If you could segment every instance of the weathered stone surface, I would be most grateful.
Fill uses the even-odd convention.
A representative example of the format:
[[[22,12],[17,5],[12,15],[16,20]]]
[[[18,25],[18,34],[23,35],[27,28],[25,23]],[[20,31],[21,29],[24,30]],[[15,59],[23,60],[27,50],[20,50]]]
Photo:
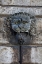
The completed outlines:
[[[0,63],[6,63],[4,64],[9,63],[14,63],[14,62],[18,63],[19,61],[19,47],[17,46],[12,47],[0,46]]]
[[[6,33],[4,29],[4,16],[2,19],[0,16],[0,43],[9,43],[6,37]]]
[[[37,63],[38,64],[42,64],[42,47],[34,47],[26,46],[22,46],[22,54],[23,58],[22,56],[22,62],[25,63],[31,63],[29,64],[34,63],[36,64]]]
[[[37,17],[36,28],[36,35],[34,39],[33,38],[33,43],[40,43],[38,44],[42,43],[42,22],[41,17],[39,20]]]
[[[4,32],[3,25],[4,21],[3,23],[4,20],[5,19],[0,17],[0,31],[2,31],[3,30]]]
[[[34,46],[35,47],[27,46],[22,46],[22,62],[23,64],[27,63],[28,64],[28,63],[33,64],[31,63],[35,64],[33,63],[37,64],[35,63],[39,64],[42,64],[42,47],[38,47]],[[7,62],[8,64],[12,63],[15,64],[13,63],[18,64],[19,62],[19,47],[17,46],[12,47],[0,46],[0,64],[2,63],[6,64]]]
[[[7,1],[9,0],[5,1],[7,0],[2,0],[2,4],[5,5],[25,5],[23,4],[27,5],[25,4],[29,5],[30,4],[30,0],[11,0]]]
[[[32,39],[29,35],[28,37],[26,33],[22,34],[23,33],[19,34],[21,35],[17,34],[20,39],[22,36],[23,41],[24,40],[26,41],[22,44],[42,44],[42,18],[37,18],[36,21],[36,36],[32,38],[34,39]],[[15,38],[15,35],[14,37],[12,36],[13,34],[11,36],[9,31],[7,34],[7,30],[4,24],[6,23],[4,23],[5,19],[6,18],[1,17],[3,18],[0,18],[0,44],[5,43],[6,44],[7,43],[18,44]]]
[[[31,2],[31,6],[42,6],[42,0],[30,0]]]
[[[42,8],[36,8],[38,7],[34,8],[29,8],[17,7],[4,7],[0,6],[0,14],[12,14],[20,12],[24,12],[29,13],[35,15],[42,15]]]
[[[2,5],[27,5],[28,7],[28,5],[32,6],[30,5],[35,6],[42,6],[42,0],[35,0],[37,1],[33,0],[9,0],[5,1],[7,0],[2,0]]]
[[[34,38],[32,38],[30,36],[27,36],[27,34],[24,33],[19,34],[20,39],[22,37],[22,39],[24,39],[26,42],[24,44],[30,44],[30,45],[27,46],[22,46],[22,62],[23,64],[42,64],[42,47],[37,47],[37,45],[33,45],[33,46],[31,44],[42,44],[42,18],[38,18],[36,19],[36,36]],[[42,6],[42,0],[0,0],[0,3],[1,5],[16,5],[17,7],[15,7],[14,6],[12,7],[10,6],[10,7],[2,7],[2,6],[0,6],[0,14],[4,14],[5,17],[5,13],[7,15],[7,14],[14,14],[14,13],[18,13],[18,12],[26,12],[26,13],[31,13],[32,14],[33,13],[33,15],[42,15],[42,7],[40,7],[40,6]],[[17,64],[17,63],[20,64],[20,63],[18,63],[21,60],[19,59],[20,57],[19,57],[19,49],[18,46],[16,46],[15,47],[13,46],[13,47],[0,46],[0,64]],[[14,34],[10,35],[10,32],[7,33],[7,31],[8,29],[5,26],[3,21],[6,20],[4,18],[0,18],[0,44],[5,43],[6,44],[6,43],[13,43],[13,44],[18,44],[17,41],[15,40],[15,36],[14,37],[12,35]],[[30,8],[25,6],[32,6]],[[21,7],[18,7],[17,5],[21,6]],[[30,38],[33,40],[30,40]],[[11,35],[12,37],[10,37]],[[34,48],[33,46],[35,46]],[[22,6],[24,6],[22,7]],[[5,31],[5,30],[7,30]],[[20,37],[20,36],[22,36]],[[32,7],[33,6],[33,7]],[[34,6],[35,6],[35,7]],[[36,7],[37,6],[37,7]],[[39,6],[39,7],[38,7]],[[5,28],[6,28],[6,29]],[[17,34],[18,35],[18,34]],[[9,46],[10,46],[10,45]],[[42,46],[42,45],[41,45]],[[32,47],[31,46],[32,46]]]

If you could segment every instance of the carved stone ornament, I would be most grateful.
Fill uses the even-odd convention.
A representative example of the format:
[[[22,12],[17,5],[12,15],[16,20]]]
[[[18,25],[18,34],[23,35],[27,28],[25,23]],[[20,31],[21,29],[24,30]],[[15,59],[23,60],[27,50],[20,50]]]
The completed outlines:
[[[10,16],[6,20],[7,29],[8,29],[7,31],[10,34],[11,31],[11,34],[12,34],[11,36],[14,36],[17,39],[17,41],[21,41],[21,42],[28,42],[31,37],[31,36],[35,36],[36,33],[35,33],[36,32],[35,24],[36,24],[35,16],[32,15],[24,12],[24,13],[23,12],[16,13]],[[8,31],[9,31],[9,32]],[[15,35],[15,36],[14,35]],[[11,38],[12,38],[12,37]],[[13,38],[14,39],[14,38]]]

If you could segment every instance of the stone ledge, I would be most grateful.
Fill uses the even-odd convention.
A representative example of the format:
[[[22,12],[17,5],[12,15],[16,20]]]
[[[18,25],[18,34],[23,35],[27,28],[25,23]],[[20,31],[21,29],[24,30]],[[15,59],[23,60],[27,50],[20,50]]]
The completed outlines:
[[[7,0],[2,0],[2,5],[26,5],[30,6],[28,5],[33,6],[42,6],[42,1],[40,0],[9,0],[5,1]]]

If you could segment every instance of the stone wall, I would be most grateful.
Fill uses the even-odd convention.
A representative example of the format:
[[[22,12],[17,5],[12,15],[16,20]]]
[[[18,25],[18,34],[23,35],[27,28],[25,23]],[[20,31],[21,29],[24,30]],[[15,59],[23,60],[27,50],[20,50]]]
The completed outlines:
[[[28,44],[28,42],[23,45],[22,46],[22,63],[25,64],[42,64],[42,0],[0,0],[0,64],[8,64],[6,63],[12,64],[10,63],[15,64],[19,64],[20,58],[19,54],[20,56],[19,50],[19,46],[17,43],[15,46],[16,41],[14,44],[12,42],[10,43],[7,38],[6,35],[4,22],[6,19],[5,18],[10,15],[15,14],[13,13],[24,12],[29,13],[35,15],[36,19],[36,28],[37,34],[35,38],[34,38],[32,43],[32,40],[30,44]],[[7,29],[6,28],[6,30],[7,30]]]

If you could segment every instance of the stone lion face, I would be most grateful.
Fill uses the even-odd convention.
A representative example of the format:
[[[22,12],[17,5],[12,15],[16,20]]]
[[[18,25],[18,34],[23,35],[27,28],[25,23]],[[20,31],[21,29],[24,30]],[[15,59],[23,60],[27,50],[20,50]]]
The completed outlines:
[[[24,43],[27,43],[27,44],[31,42],[31,36],[35,35],[36,30],[35,30],[35,24],[36,22],[35,22],[35,17],[27,13],[16,13],[17,14],[11,15],[10,17],[9,16],[6,23],[7,23],[7,28],[9,29],[7,31],[8,32],[8,35],[10,39],[10,41],[13,41],[14,42],[14,41],[17,41],[17,42],[24,42]],[[10,37],[9,34],[12,34]],[[10,28],[11,28],[12,30],[10,31]],[[9,28],[9,27],[11,27]],[[11,32],[11,33],[10,32]],[[15,43],[16,43],[16,42]]]
[[[35,21],[31,19],[30,15],[22,13],[21,14],[13,15],[11,19],[11,25],[12,29],[16,32],[29,32],[30,29],[32,24],[32,23]]]

